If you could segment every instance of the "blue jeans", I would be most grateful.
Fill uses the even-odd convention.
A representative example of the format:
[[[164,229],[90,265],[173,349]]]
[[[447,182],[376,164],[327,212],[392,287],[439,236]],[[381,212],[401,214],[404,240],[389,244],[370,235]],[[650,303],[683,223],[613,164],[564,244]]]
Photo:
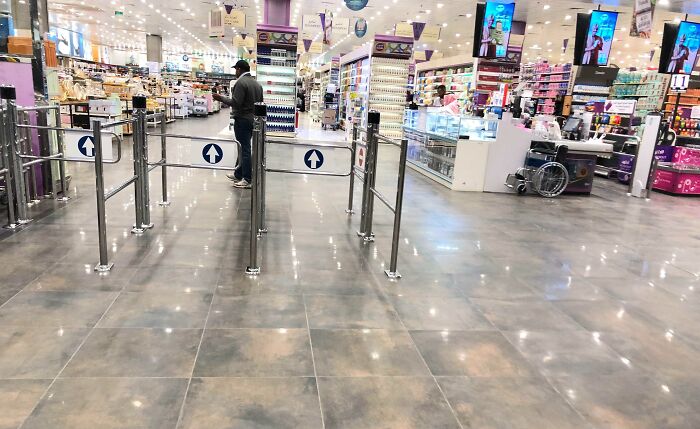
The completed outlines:
[[[242,150],[240,155],[241,157],[241,161],[239,169],[235,171],[235,177],[241,179],[241,178],[250,183],[252,179],[252,172],[251,155],[252,147],[251,147],[253,131],[253,122],[244,118],[235,118],[234,127],[234,132],[236,139],[240,142]]]

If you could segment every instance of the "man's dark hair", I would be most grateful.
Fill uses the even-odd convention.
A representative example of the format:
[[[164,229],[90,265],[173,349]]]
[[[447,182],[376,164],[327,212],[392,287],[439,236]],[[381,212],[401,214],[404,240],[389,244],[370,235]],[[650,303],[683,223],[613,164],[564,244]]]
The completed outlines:
[[[234,68],[239,68],[244,72],[249,72],[250,70],[250,66],[247,62],[243,60],[239,60],[234,66]]]
[[[441,90],[441,89],[445,91],[446,91],[446,86],[444,85],[440,85],[436,88],[439,90]]]

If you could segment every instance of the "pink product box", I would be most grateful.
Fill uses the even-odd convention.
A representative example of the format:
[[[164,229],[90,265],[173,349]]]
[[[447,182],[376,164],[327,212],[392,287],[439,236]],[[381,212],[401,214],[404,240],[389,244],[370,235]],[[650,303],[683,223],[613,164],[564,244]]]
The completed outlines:
[[[700,149],[695,149],[683,147],[676,147],[674,151],[673,158],[672,162],[678,164],[700,166]]]
[[[675,194],[688,195],[700,195],[700,175],[691,173],[682,173],[669,171],[657,170],[654,182],[654,188],[663,191]]]

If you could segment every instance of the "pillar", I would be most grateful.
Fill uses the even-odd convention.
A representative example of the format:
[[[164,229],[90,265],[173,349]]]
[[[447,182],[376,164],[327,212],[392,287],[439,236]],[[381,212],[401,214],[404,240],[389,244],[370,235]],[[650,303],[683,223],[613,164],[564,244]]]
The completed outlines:
[[[148,34],[146,37],[147,61],[150,62],[156,62],[160,64],[164,63],[163,62],[162,55],[162,37],[159,35]]]
[[[265,0],[264,13],[264,24],[271,25],[286,26],[290,26],[291,0]]]

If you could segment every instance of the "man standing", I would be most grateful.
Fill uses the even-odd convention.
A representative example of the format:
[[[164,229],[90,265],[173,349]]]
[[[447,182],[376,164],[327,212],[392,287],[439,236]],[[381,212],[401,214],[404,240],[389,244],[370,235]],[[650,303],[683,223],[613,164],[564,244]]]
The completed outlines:
[[[251,151],[251,143],[253,132],[254,109],[255,103],[263,102],[263,90],[261,86],[250,73],[250,66],[245,60],[239,60],[234,66],[236,78],[230,98],[217,94],[213,94],[213,98],[231,107],[231,117],[234,121],[234,133],[237,141],[241,144],[242,150],[240,167],[231,175],[226,176],[234,182],[233,186],[238,188],[249,189],[252,178]]]

